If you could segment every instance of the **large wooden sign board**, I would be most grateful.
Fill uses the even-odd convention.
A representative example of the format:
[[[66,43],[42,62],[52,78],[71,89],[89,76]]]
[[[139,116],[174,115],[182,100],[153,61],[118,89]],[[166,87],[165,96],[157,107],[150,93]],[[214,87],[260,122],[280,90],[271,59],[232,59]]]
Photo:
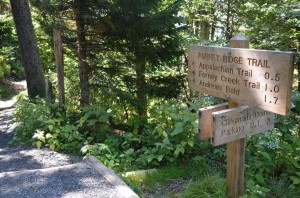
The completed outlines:
[[[225,99],[234,101],[241,104],[245,104],[275,113],[283,115],[287,115],[290,111],[291,103],[291,96],[294,52],[282,52],[262,50],[256,50],[236,48],[231,48],[204,46],[193,45],[189,47],[189,61],[188,69],[189,85],[190,89],[195,90]]]

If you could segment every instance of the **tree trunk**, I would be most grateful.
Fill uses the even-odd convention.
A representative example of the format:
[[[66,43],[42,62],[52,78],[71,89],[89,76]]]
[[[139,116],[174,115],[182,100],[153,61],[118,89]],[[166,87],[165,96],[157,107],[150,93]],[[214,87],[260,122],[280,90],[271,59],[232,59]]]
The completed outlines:
[[[233,34],[231,21],[230,20],[232,16],[231,17],[232,9],[231,0],[228,0],[227,3],[227,9],[226,24],[225,38],[229,41],[233,36],[232,34]]]
[[[32,99],[37,96],[44,98],[45,96],[45,81],[43,73],[42,63],[40,57],[38,49],[30,12],[28,0],[10,0],[14,21],[17,33],[21,56],[24,67],[27,84],[28,92],[28,96]]]
[[[83,16],[82,8],[83,4],[83,0],[77,0],[77,6],[75,10],[76,20],[77,35],[78,47],[78,58],[79,64],[78,62],[79,69],[80,81],[81,97],[80,102],[81,106],[84,106],[89,104],[89,94],[88,71],[87,56],[86,41],[85,32],[84,25],[85,27]]]
[[[206,21],[202,21],[200,25],[200,37],[204,39],[207,39],[208,41],[209,37],[209,32],[210,26],[208,22]]]
[[[54,51],[55,59],[57,70],[58,87],[59,103],[59,107],[62,108],[65,103],[65,96],[64,77],[64,71],[63,54],[63,50],[62,46],[61,33],[60,29],[56,28],[54,28],[53,31],[54,47]]]
[[[145,60],[142,58],[137,58],[135,68],[137,79],[136,77],[137,93],[137,105],[138,115],[141,116],[146,116],[147,114],[147,94],[146,89],[145,70]]]
[[[207,11],[203,10],[200,10],[199,13],[202,17],[203,18],[200,22],[200,38],[207,39],[207,40],[209,39],[209,35],[210,25],[208,21],[207,20],[206,18],[205,20],[205,16],[208,14]]]

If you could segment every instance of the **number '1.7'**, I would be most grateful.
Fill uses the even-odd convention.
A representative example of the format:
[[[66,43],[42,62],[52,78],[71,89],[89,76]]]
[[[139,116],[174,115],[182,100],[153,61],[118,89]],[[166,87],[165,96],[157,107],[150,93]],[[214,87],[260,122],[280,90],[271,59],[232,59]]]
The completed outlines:
[[[272,98],[270,101],[267,97],[267,95],[265,95],[264,100],[264,102],[267,102],[277,104],[278,98],[279,97],[273,97],[273,101]]]

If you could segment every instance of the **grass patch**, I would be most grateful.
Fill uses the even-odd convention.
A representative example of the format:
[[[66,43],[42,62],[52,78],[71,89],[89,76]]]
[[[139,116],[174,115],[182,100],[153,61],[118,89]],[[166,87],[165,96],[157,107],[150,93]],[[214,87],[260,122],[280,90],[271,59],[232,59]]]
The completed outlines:
[[[205,159],[198,156],[192,159],[191,161],[184,164],[175,164],[169,165],[157,170],[150,173],[130,175],[124,179],[140,197],[181,197],[185,198],[192,197],[225,197],[226,189],[226,185],[225,180],[217,170],[212,170],[209,165]]]
[[[142,198],[162,197],[167,198],[222,198],[226,197],[226,179],[223,168],[212,166],[214,162],[207,160],[203,157],[197,156],[190,161],[183,164],[172,164],[161,168],[155,171],[149,173],[129,175],[129,176],[123,178],[126,183]],[[247,187],[245,190],[245,195],[240,197],[247,198],[253,198],[264,197],[268,198],[295,197],[299,197],[299,189],[290,189],[290,180],[279,178],[270,178],[267,184],[261,186],[253,181],[253,178],[246,178]],[[249,182],[254,184],[248,186]]]
[[[218,175],[207,175],[207,176],[200,179],[186,188],[185,192],[182,193],[180,197],[185,198],[210,198],[208,197],[215,198],[222,198],[226,197],[226,180]]]

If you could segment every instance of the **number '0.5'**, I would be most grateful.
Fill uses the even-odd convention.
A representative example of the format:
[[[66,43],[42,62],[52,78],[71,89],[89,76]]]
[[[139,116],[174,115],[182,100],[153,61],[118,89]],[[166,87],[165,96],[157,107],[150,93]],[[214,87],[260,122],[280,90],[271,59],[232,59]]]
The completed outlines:
[[[279,74],[275,74],[274,80],[277,81],[281,80],[280,79],[280,75]],[[269,74],[269,72],[265,72],[265,76],[264,74],[265,79],[270,79],[270,72]],[[272,81],[274,79],[272,78],[271,78]]]

